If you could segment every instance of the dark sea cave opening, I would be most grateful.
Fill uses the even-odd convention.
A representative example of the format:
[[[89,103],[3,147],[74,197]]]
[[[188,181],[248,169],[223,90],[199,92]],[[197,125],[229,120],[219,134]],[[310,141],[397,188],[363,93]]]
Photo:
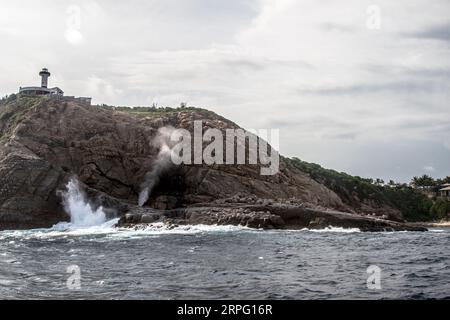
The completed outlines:
[[[185,181],[185,176],[181,168],[175,168],[164,173],[159,177],[159,181],[154,187],[148,200],[145,205],[156,209],[167,210],[183,207],[184,203],[184,197],[187,187]]]

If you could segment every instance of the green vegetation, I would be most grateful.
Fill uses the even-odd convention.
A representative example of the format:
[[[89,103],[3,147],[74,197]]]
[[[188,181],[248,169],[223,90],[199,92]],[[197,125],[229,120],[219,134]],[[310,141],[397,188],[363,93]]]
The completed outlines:
[[[8,139],[16,127],[23,119],[30,109],[43,101],[44,97],[32,97],[13,95],[11,95],[0,100],[0,142],[2,143]]]
[[[349,203],[353,200],[355,194],[364,199],[370,198],[377,201],[387,201],[387,199],[380,193],[377,185],[375,185],[373,179],[367,179],[356,176],[352,176],[348,174],[329,169],[326,169],[317,164],[305,162],[297,158],[292,158],[291,163],[298,169],[309,174],[311,178],[325,185],[340,195],[343,200]]]
[[[387,183],[380,179],[369,179],[351,175],[333,170],[323,168],[319,165],[303,161],[297,158],[287,159],[293,166],[304,172],[309,174],[311,178],[325,185],[339,195],[345,203],[351,205],[363,201],[378,203],[385,203],[401,211],[405,219],[409,221],[423,221],[436,220],[446,218],[448,213],[450,213],[450,202],[442,199],[434,200],[425,195],[422,190],[415,187],[414,178],[411,185],[396,183],[391,180]],[[435,180],[433,185],[437,186],[450,180],[450,176],[443,179]],[[423,183],[430,184],[430,180],[426,176],[423,180]]]
[[[433,201],[421,192],[405,184],[399,184],[393,187],[381,187],[381,191],[389,200],[391,204],[402,212],[404,218],[408,221],[427,221],[439,219],[430,211],[433,204]]]
[[[411,181],[411,185],[417,188],[425,189],[429,189],[433,191],[437,191],[442,185],[446,183],[450,183],[450,176],[446,177],[442,179],[435,179],[427,175],[424,175],[420,177],[415,176]]]
[[[191,106],[187,107],[186,103],[181,103],[180,106],[175,108],[171,107],[159,107],[155,104],[151,107],[144,107],[140,106],[132,107],[117,106],[119,107],[104,105],[99,106],[99,107],[111,110],[119,111],[128,113],[138,117],[155,117],[170,116],[182,112],[195,112],[202,115],[206,118],[215,118],[219,120],[237,125],[233,123],[227,119],[217,114],[212,111],[205,109]]]
[[[156,104],[151,107],[143,107],[139,106],[135,107],[121,107],[123,106],[116,107],[102,106],[102,107],[119,111],[125,112],[139,116],[145,117],[148,116],[157,116],[166,115],[171,113],[184,112],[194,111],[201,112],[206,112],[210,113],[211,111],[205,109],[193,107],[188,107],[182,103],[179,108],[165,107],[158,107]]]
[[[4,97],[0,99],[0,106],[12,102],[16,100],[18,96],[17,94],[10,94],[12,95],[7,95]]]
[[[450,211],[450,201],[449,201],[442,199],[437,199],[432,206],[430,210],[431,215],[436,218],[439,219],[444,219],[448,218],[448,214]]]

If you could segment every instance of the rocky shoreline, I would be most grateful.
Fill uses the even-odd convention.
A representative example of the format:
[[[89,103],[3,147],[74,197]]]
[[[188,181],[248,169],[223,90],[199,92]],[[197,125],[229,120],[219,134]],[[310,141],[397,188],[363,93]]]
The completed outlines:
[[[349,213],[290,205],[273,203],[269,205],[252,205],[240,204],[219,206],[206,204],[184,208],[168,210],[134,207],[121,217],[117,225],[119,227],[128,227],[132,228],[158,222],[179,225],[194,224],[217,225],[233,225],[261,229],[323,229],[329,227],[356,228],[364,232],[409,231],[428,231],[422,226],[385,220],[377,218],[361,216]]]
[[[158,175],[150,196],[143,207],[136,206],[143,183],[158,163],[159,148],[154,143],[158,136],[158,130],[163,127],[181,128],[191,132],[195,121],[202,120],[203,129],[214,128],[221,131],[239,128],[236,124],[210,111],[197,108],[138,114],[117,111],[113,109],[37,97],[17,97],[9,101],[1,101],[0,109],[0,230],[43,228],[71,219],[61,195],[67,187],[68,181],[75,177],[86,194],[87,202],[95,209],[103,207],[108,218],[120,218],[119,226],[132,226],[160,221],[179,224],[226,224],[268,229],[315,229],[329,227],[358,228],[362,231],[426,231],[424,227],[403,223],[402,213],[390,203],[382,199],[361,199],[350,191],[339,194],[297,167],[288,158],[280,157],[279,172],[271,176],[260,175],[261,165],[240,164],[232,165],[182,165],[168,168]]]
[[[450,221],[442,221],[438,222],[415,222],[409,223],[414,226],[418,226],[426,228],[450,228]]]

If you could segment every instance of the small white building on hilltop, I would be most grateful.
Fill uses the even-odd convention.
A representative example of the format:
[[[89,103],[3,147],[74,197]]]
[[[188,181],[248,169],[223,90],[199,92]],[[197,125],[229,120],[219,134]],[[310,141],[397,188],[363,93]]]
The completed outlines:
[[[39,74],[41,77],[41,87],[19,87],[19,94],[28,95],[48,95],[49,97],[69,101],[75,101],[79,103],[90,105],[92,98],[88,97],[84,97],[64,96],[64,92],[58,87],[48,88],[48,79],[51,74],[47,68],[43,68]]]

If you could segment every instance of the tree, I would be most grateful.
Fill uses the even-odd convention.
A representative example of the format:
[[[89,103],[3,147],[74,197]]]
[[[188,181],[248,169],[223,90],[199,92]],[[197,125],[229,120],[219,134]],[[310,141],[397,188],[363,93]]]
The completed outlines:
[[[433,205],[430,209],[430,213],[433,218],[436,219],[444,219],[449,217],[450,213],[450,202],[444,199],[438,199]]]
[[[416,177],[415,175],[411,181],[411,185],[416,188],[421,188],[434,186],[436,185],[436,181],[431,177],[425,174],[424,175],[420,177]]]
[[[450,176],[447,176],[447,177],[440,179],[438,179],[437,183],[440,185],[450,183]]]
[[[391,187],[396,187],[398,185],[395,181],[391,179],[390,181],[389,179],[388,186]]]

